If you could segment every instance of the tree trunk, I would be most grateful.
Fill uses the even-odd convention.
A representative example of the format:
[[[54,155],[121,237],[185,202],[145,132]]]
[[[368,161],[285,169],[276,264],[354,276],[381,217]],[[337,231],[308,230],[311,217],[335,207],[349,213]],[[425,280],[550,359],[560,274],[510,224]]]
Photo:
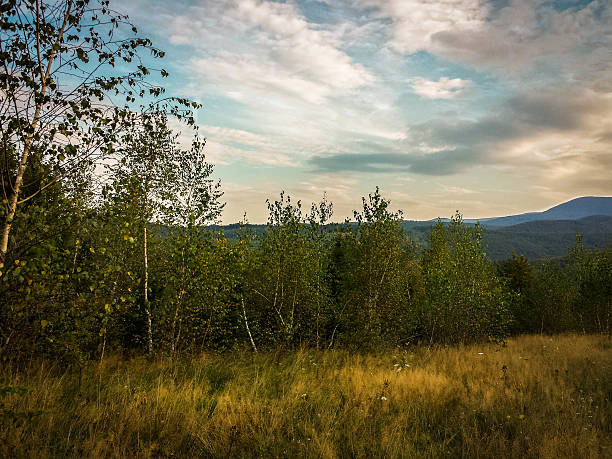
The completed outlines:
[[[183,293],[183,288],[179,293],[175,310],[174,318],[172,324],[172,332],[171,354],[174,355],[175,351],[178,346],[180,335],[180,325],[177,333],[177,323],[179,323],[179,310],[180,310]]]
[[[180,326],[177,334],[176,331],[182,299],[186,289],[185,272],[186,268],[185,255],[185,251],[184,247],[189,243],[187,242],[182,242],[185,244],[181,250],[181,282],[180,289],[175,310],[174,318],[172,324],[172,333],[171,354],[174,355],[175,351],[178,346],[180,334]]]
[[[316,290],[317,307],[316,318],[316,349],[319,350],[320,340],[320,333],[319,328],[320,328],[321,298],[321,291],[320,280],[321,264],[318,256],[317,261],[317,280],[316,285],[317,283]]]
[[[143,242],[144,252],[144,297],[145,309],[147,320],[147,340],[148,352],[150,356],[153,350],[152,331],[152,322],[151,313],[148,295],[148,262],[147,239],[147,225],[145,221],[144,230],[144,238]]]
[[[255,352],[257,353],[257,348],[253,339],[249,326],[246,314],[246,311],[244,303],[244,298],[241,298],[241,302],[245,324],[246,330],[248,334],[251,344]]]

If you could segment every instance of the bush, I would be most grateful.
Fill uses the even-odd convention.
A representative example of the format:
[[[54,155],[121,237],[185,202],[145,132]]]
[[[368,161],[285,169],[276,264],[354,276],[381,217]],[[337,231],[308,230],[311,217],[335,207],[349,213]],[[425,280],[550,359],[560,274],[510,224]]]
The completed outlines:
[[[502,339],[507,335],[511,319],[509,308],[510,297],[496,273],[492,262],[488,260],[482,246],[480,225],[470,226],[464,225],[461,216],[458,212],[447,225],[440,221],[432,228],[430,239],[431,246],[424,255],[423,266],[425,281],[426,300],[422,312],[425,340],[458,343],[487,339]]]
[[[334,286],[339,338],[344,343],[357,347],[370,346],[383,342],[405,342],[409,340],[416,325],[416,305],[421,298],[422,284],[415,247],[409,240],[401,226],[401,213],[391,213],[388,209],[389,201],[383,199],[378,189],[367,198],[363,198],[363,212],[355,212],[356,226],[346,225],[344,231],[336,235],[334,250],[335,275]]]

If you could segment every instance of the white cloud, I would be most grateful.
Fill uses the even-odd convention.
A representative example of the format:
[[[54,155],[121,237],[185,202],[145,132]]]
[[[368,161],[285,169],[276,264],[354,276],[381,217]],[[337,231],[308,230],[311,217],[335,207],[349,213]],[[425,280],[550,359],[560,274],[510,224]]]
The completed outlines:
[[[450,99],[456,97],[464,92],[470,87],[471,81],[458,78],[450,79],[446,77],[442,77],[437,81],[428,80],[423,78],[415,78],[411,80],[412,87],[414,92],[424,98],[429,99]]]
[[[481,29],[484,25],[488,11],[486,2],[482,0],[435,0],[431,1],[413,0],[361,0],[365,6],[376,7],[383,15],[392,19],[393,23],[392,39],[390,43],[391,47],[401,52],[408,53],[431,49],[434,43],[434,37],[438,33],[450,30],[459,31],[471,31]]]
[[[265,146],[269,144],[269,139],[265,136],[248,131],[224,127],[209,125],[200,125],[199,128],[203,134],[204,133],[207,138],[212,138],[218,141],[226,141],[244,144],[252,146]]]
[[[171,41],[176,44],[189,43],[199,51],[194,59],[195,69],[203,79],[213,78],[217,84],[224,81],[231,83],[239,82],[243,89],[278,91],[298,97],[310,103],[320,104],[329,96],[371,84],[375,77],[361,65],[355,62],[341,49],[335,33],[312,25],[307,22],[294,4],[255,0],[223,0],[203,8],[192,8],[189,15],[174,16],[170,25]]]
[[[253,164],[280,166],[295,166],[294,162],[290,155],[280,149],[278,145],[270,137],[247,131],[216,126],[199,125],[200,133],[206,138],[206,151],[207,157],[212,163],[225,165],[238,161],[246,161]]]
[[[191,67],[198,74],[203,76],[209,81],[221,87],[232,88],[238,87],[242,89],[239,94],[230,90],[223,92],[226,96],[243,100],[245,91],[249,92],[248,97],[252,98],[256,96],[267,98],[273,95],[287,95],[314,104],[321,104],[334,91],[331,87],[299,76],[273,61],[264,62],[258,59],[251,59],[236,55],[226,55],[212,58],[194,58],[191,62]]]
[[[612,3],[606,0],[595,0],[586,5],[559,11],[554,8],[552,2],[541,0],[510,0],[504,8],[493,9],[492,4],[483,0],[433,0],[425,2],[414,0],[361,0],[364,5],[376,7],[381,18],[390,18],[392,22],[389,47],[401,53],[412,53],[422,50],[453,60],[496,72],[505,77],[523,75],[537,64],[545,65],[556,78],[579,82],[601,90],[612,91]]]

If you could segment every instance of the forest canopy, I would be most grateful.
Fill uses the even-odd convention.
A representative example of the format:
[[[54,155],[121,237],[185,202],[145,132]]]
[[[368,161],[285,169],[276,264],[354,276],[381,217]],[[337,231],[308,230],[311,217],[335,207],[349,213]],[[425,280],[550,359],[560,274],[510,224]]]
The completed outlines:
[[[144,64],[165,56],[107,1],[11,1],[0,4],[1,56],[0,93],[2,209],[2,237],[0,245],[0,353],[3,359],[20,359],[37,354],[72,363],[102,357],[108,352],[169,354],[248,347],[256,351],[278,347],[351,348],[428,343],[501,342],[512,333],[576,331],[609,333],[612,308],[612,250],[585,250],[580,238],[564,260],[533,266],[523,255],[495,264],[486,256],[480,225],[465,225],[459,212],[447,223],[440,221],[431,227],[428,248],[419,247],[402,228],[402,214],[394,212],[378,188],[364,198],[352,221],[332,225],[333,205],[326,197],[308,209],[285,193],[268,202],[269,220],[264,233],[254,234],[244,225],[233,239],[208,226],[218,221],[223,209],[221,184],[212,179],[213,166],[205,160],[205,140],[200,137],[192,115],[199,103],[166,94],[163,87],[153,83],[152,73],[167,78],[168,72]],[[192,133],[192,142],[186,146],[178,134]]]

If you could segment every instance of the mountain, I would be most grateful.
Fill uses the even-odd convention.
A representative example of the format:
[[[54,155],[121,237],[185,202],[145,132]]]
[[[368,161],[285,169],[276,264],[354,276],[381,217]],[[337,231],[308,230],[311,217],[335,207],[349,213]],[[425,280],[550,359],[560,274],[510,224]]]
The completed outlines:
[[[492,218],[488,218],[480,220],[483,225],[487,227],[501,227],[536,221],[549,220],[576,220],[591,216],[599,215],[612,217],[612,197],[580,197],[558,205],[551,208],[543,212],[532,212],[509,216]]]
[[[540,260],[565,256],[576,241],[576,235],[581,234],[585,248],[605,247],[612,245],[612,216],[598,215],[574,220],[538,220],[512,225],[498,227],[483,225],[483,244],[488,257],[494,260],[499,260],[510,258],[513,252],[517,254],[522,254],[531,260]],[[401,224],[408,234],[420,247],[425,248],[430,244],[428,239],[432,222],[410,222],[406,221]]]

